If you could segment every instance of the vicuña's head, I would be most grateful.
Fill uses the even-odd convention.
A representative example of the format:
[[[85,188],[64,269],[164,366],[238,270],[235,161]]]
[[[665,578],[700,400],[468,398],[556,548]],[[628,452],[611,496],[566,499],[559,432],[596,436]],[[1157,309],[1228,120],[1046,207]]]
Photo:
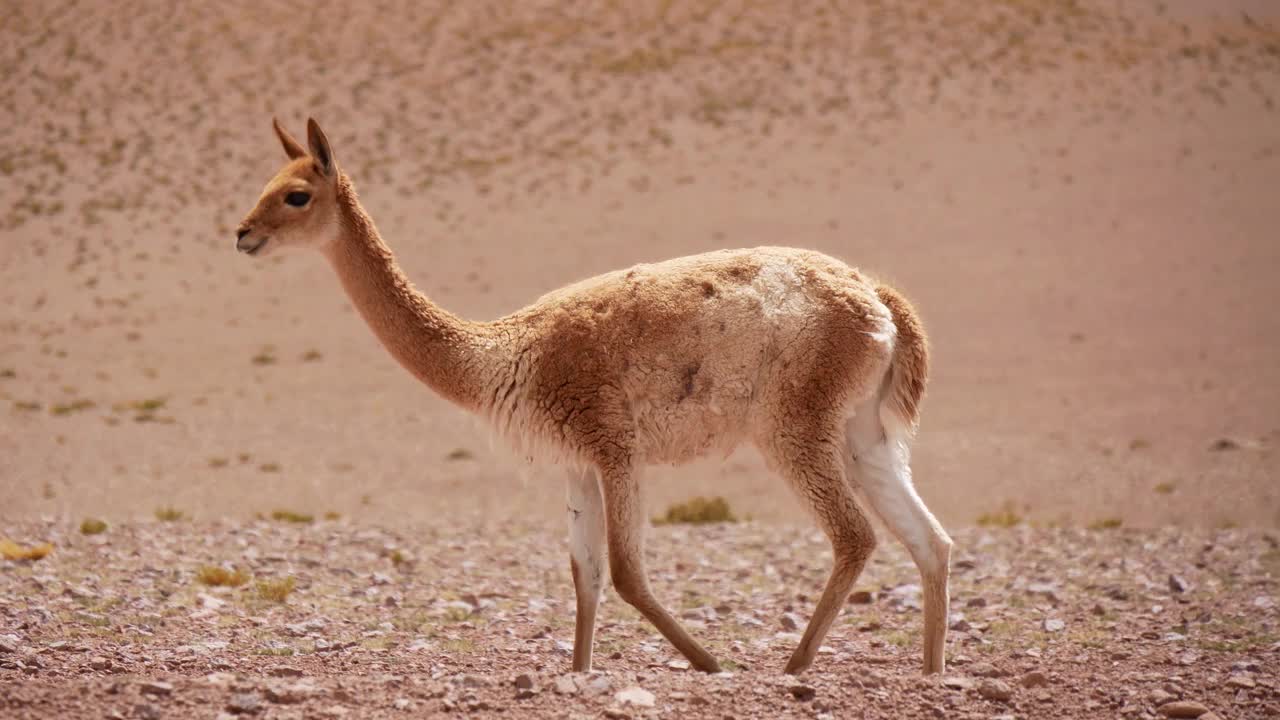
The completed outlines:
[[[321,248],[337,239],[340,227],[336,194],[340,173],[326,137],[314,119],[308,119],[308,147],[304,147],[273,119],[273,126],[290,160],[265,187],[255,207],[246,216],[237,229],[236,249],[249,255],[260,256],[284,247],[306,247]]]

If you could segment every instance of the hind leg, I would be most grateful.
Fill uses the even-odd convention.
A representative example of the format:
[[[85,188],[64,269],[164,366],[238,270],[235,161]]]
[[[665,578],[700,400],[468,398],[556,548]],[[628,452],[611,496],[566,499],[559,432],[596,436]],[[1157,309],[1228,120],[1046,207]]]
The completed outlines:
[[[595,470],[589,469],[570,469],[568,483],[568,511],[570,531],[571,569],[576,593],[575,638],[572,667],[576,673],[591,670],[594,632],[598,605],[606,579],[604,551],[605,539],[605,519],[601,491]]]
[[[857,414],[846,422],[846,437],[850,451],[847,471],[892,534],[906,547],[921,574],[924,605],[924,673],[939,673],[945,671],[945,643],[949,601],[948,578],[952,541],[915,491],[912,481],[905,430],[883,426],[880,416],[879,400],[860,406]]]
[[[816,422],[811,428],[781,427],[772,436],[758,443],[771,466],[786,478],[812,512],[833,546],[834,564],[826,586],[799,644],[785,667],[785,673],[796,674],[808,668],[875,546],[874,530],[845,478],[841,455],[843,443],[838,431]]]

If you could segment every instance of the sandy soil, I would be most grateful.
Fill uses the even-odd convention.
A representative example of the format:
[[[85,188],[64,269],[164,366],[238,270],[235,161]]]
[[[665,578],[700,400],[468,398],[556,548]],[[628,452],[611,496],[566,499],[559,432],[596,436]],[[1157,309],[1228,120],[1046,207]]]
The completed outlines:
[[[1280,107],[1280,11],[1268,0],[1142,3],[915,0],[846,3],[636,2],[606,4],[459,2],[337,4],[90,2],[9,2],[0,21],[0,478],[0,537],[58,545],[37,565],[0,564],[0,620],[15,649],[0,656],[0,683],[15,713],[33,718],[95,702],[127,716],[222,712],[231,692],[264,694],[278,657],[254,655],[287,641],[320,691],[299,710],[263,699],[267,716],[417,708],[498,713],[516,706],[546,715],[613,712],[615,692],[636,683],[657,693],[656,713],[721,716],[729,698],[756,713],[894,715],[899,704],[920,716],[1155,713],[1159,692],[1204,702],[1225,718],[1274,714],[1275,613],[1274,548],[1257,533],[1280,524],[1280,292]],[[849,626],[810,682],[816,697],[797,703],[774,671],[789,643],[775,638],[779,612],[806,613],[820,583],[821,550],[796,503],[753,453],[648,473],[653,508],[694,495],[722,494],[755,524],[692,535],[708,552],[776,570],[791,584],[758,598],[663,529],[655,539],[654,572],[693,567],[714,575],[705,603],[759,619],[716,647],[743,666],[733,678],[708,680],[665,667],[670,652],[614,601],[606,612],[620,658],[608,660],[608,690],[556,695],[569,586],[563,574],[562,493],[557,470],[526,467],[403,372],[373,340],[318,257],[286,256],[255,264],[233,252],[232,229],[283,160],[268,123],[274,113],[299,133],[308,114],[320,118],[364,202],[413,279],[440,304],[468,317],[495,317],[584,275],[702,250],[768,244],[813,246],[890,280],[912,298],[932,331],[935,363],[914,462],[919,490],[972,558],[956,608],[985,627],[949,649],[973,689],[914,679],[912,615],[875,601],[895,640]],[[478,574],[498,571],[534,587],[499,591],[510,624],[460,620],[442,636],[397,626],[381,648],[360,602],[390,593],[429,616]],[[246,606],[234,592],[221,611],[193,619],[190,575],[199,556],[308,577],[286,608]],[[378,544],[420,550],[415,570],[366,596]],[[316,615],[331,618],[326,638],[361,644],[328,654],[272,629]],[[984,700],[961,658],[991,664],[1015,690],[1012,706]],[[342,515],[343,523],[286,531],[252,521],[275,508]],[[99,545],[71,532],[89,514],[113,525]],[[535,674],[540,692],[517,706],[510,682],[517,673]],[[1076,589],[1052,603],[1024,589],[1038,578]],[[1042,529],[965,530],[992,513]],[[1161,598],[1168,572],[1186,575],[1195,591]],[[158,507],[178,508],[197,522],[155,526]],[[78,586],[137,609],[117,618]],[[1067,634],[1044,635],[1035,623],[1061,611]],[[863,586],[893,590],[911,578],[876,574]],[[1040,669],[1051,685],[1023,690],[1024,674]],[[989,632],[1007,610],[1018,633]],[[175,687],[139,695],[146,677]],[[1106,600],[1114,583],[1133,588],[1125,600]],[[1223,685],[1243,672],[1255,686]],[[966,609],[975,591],[992,605]],[[533,548],[529,564],[504,559]]]

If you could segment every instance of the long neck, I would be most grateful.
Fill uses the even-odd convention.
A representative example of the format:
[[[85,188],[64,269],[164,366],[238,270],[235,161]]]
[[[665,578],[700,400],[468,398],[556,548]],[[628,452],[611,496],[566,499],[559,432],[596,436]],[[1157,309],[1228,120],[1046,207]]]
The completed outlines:
[[[326,252],[353,304],[388,351],[408,370],[442,396],[469,410],[478,410],[488,363],[481,328],[438,307],[414,287],[399,267],[392,253],[359,203],[353,187],[346,176],[340,176],[337,196],[343,232]]]

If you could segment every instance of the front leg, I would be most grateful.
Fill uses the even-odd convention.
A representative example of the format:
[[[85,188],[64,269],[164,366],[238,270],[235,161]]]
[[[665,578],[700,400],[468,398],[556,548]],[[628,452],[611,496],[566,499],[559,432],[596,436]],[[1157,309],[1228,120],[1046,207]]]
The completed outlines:
[[[571,567],[577,602],[573,668],[575,672],[591,671],[596,612],[605,582],[604,548],[605,538],[605,523],[601,490],[595,469],[570,470],[568,484],[568,516],[570,529]]]

